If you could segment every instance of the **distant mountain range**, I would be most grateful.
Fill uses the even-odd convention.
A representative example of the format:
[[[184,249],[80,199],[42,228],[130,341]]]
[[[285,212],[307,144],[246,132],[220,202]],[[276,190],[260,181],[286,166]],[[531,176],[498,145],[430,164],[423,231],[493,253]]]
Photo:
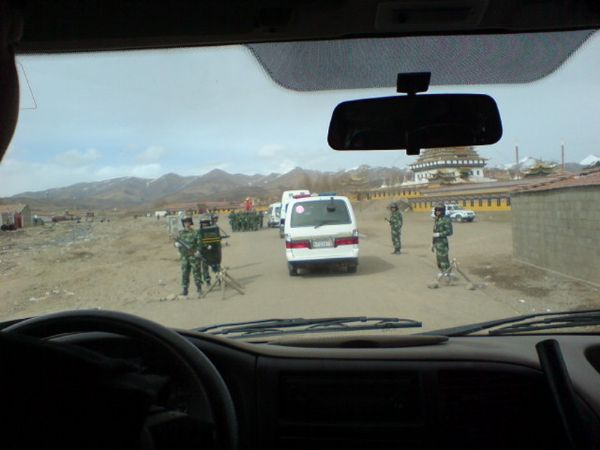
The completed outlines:
[[[237,203],[250,196],[266,202],[278,201],[283,190],[308,188],[311,192],[337,191],[345,192],[378,188],[398,185],[404,181],[408,170],[395,167],[374,167],[363,165],[353,169],[334,172],[324,172],[304,169],[297,167],[285,174],[271,173],[267,175],[257,174],[253,175],[233,174],[217,169],[200,176],[182,176],[172,173],[153,179],[130,177],[117,178],[96,182],[78,183],[65,187],[33,192],[25,192],[6,198],[0,198],[0,203],[26,203],[37,209],[55,208],[76,209],[143,208],[160,208],[179,203],[226,202]],[[515,169],[516,164],[508,164],[503,167],[491,167],[486,169],[488,176],[498,179],[510,179],[510,171]],[[572,172],[578,172],[590,164],[598,163],[599,158],[592,154],[579,163],[565,163],[565,170]],[[539,163],[537,159],[527,157],[520,160],[520,169],[525,170]]]
[[[43,208],[49,206],[74,209],[97,208],[163,207],[173,203],[214,201],[238,202],[249,196],[268,201],[277,201],[284,190],[308,188],[312,192],[352,190],[377,188],[383,185],[399,184],[404,180],[405,170],[398,168],[372,167],[364,165],[354,169],[335,172],[323,172],[303,169],[298,167],[284,174],[273,173],[266,175],[257,174],[253,175],[233,174],[217,169],[200,176],[182,176],[170,173],[155,179],[131,177],[118,178],[96,182],[79,183],[65,187],[35,192],[24,192],[8,198],[0,199],[0,203],[27,203],[36,208]]]

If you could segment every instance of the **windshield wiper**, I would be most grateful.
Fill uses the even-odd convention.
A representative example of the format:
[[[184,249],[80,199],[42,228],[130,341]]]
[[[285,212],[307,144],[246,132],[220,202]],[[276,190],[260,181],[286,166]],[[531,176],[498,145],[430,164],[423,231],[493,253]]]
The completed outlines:
[[[576,327],[595,326],[600,325],[600,311],[584,313],[579,312],[569,313],[555,317],[549,317],[533,321],[505,326],[488,332],[491,335],[498,335],[514,333],[553,329]]]
[[[503,319],[495,320],[423,333],[424,334],[442,335],[451,337],[464,336],[480,331],[489,330],[488,335],[498,335],[554,329],[575,327],[594,326],[600,325],[600,309],[594,309],[592,310],[551,312],[526,314]],[[543,319],[532,321],[529,319],[534,319],[543,317]],[[491,330],[493,327],[498,329]]]
[[[389,317],[375,317],[359,316],[354,317],[319,318],[313,319],[298,318],[286,319],[274,319],[234,323],[230,323],[198,328],[194,331],[205,332],[217,335],[226,335],[237,334],[241,337],[254,336],[268,336],[299,333],[334,332],[408,328],[421,327],[422,323],[414,320]]]

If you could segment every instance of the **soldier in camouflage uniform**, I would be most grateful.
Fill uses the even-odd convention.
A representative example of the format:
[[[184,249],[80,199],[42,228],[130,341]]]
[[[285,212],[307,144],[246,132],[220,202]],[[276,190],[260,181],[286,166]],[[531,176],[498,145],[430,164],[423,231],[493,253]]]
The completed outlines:
[[[197,233],[197,243],[201,256],[201,263],[203,280],[207,285],[211,284],[210,268],[215,273],[220,270],[221,254],[221,238],[218,226],[214,223],[210,217],[207,216],[200,219],[200,228]]]
[[[231,211],[228,216],[229,222],[232,232],[234,232],[236,231],[235,224],[235,213],[232,211]]]
[[[180,252],[181,260],[182,277],[181,281],[182,291],[181,295],[187,296],[189,291],[190,272],[193,276],[199,297],[202,291],[202,279],[200,269],[200,262],[195,254],[199,251],[196,232],[193,228],[193,221],[191,216],[185,216],[182,220],[183,229],[177,234],[177,239],[183,242],[187,247],[176,241],[175,245]]]
[[[435,220],[433,230],[432,251],[435,251],[437,265],[443,275],[450,267],[449,257],[448,256],[449,252],[448,237],[453,234],[453,229],[451,221],[446,215],[445,206],[439,205],[434,208]]]
[[[391,216],[388,221],[390,225],[391,229],[391,237],[394,250],[392,254],[401,254],[401,231],[403,223],[403,217],[401,213],[397,204],[394,203],[390,205]]]

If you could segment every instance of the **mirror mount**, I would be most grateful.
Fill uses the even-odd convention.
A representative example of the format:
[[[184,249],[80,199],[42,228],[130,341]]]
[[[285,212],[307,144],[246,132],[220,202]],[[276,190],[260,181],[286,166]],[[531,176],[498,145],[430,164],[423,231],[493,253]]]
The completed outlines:
[[[396,89],[398,93],[405,93],[410,96],[415,95],[420,92],[427,92],[429,87],[431,78],[431,72],[417,72],[413,73],[399,73],[397,76],[397,80]]]
[[[431,76],[431,72],[415,72],[413,73],[399,73],[397,76],[396,92],[400,93],[404,93],[410,96],[414,96],[418,93],[427,92],[430,84]],[[409,137],[407,135],[406,144],[406,154],[409,155],[416,156],[420,155],[420,149],[418,145],[414,145]]]

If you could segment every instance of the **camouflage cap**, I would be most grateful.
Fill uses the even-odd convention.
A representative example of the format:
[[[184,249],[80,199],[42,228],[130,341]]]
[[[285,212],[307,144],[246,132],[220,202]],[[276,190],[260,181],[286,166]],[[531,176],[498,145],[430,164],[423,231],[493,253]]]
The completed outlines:
[[[181,221],[182,223],[189,222],[193,224],[193,219],[191,215],[186,215],[182,217]]]

